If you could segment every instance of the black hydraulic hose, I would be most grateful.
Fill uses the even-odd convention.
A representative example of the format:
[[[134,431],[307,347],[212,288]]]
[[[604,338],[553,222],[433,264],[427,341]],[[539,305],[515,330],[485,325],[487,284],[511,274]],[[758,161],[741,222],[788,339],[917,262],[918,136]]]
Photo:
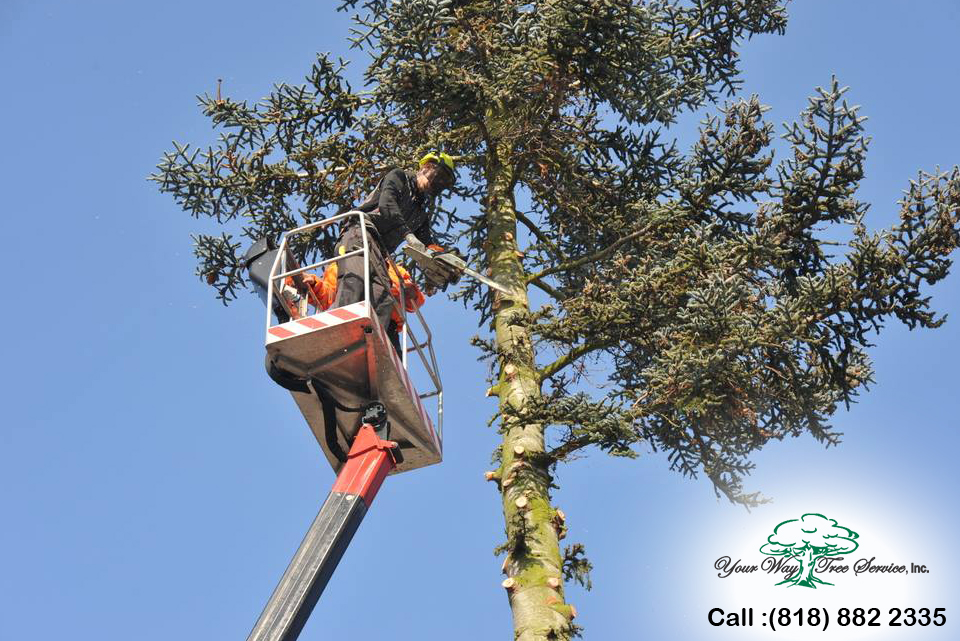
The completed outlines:
[[[281,368],[271,359],[268,353],[265,360],[265,367],[270,378],[281,387],[289,391],[304,393],[310,393],[310,389],[307,385],[305,380],[296,376],[288,371]]]
[[[319,395],[325,396],[329,403],[331,404],[341,411],[351,413],[359,413],[363,411],[363,408],[356,408],[345,406],[334,398],[324,384],[314,377],[311,381],[312,385]]]
[[[337,430],[337,424],[335,408],[335,402],[330,396],[326,388],[317,385],[317,381],[314,379],[313,383],[321,404],[324,420],[324,430],[325,440],[329,450],[337,460],[344,464],[347,460],[347,456],[343,451],[339,444]]]
[[[337,432],[336,408],[344,412],[357,413],[362,412],[361,408],[352,408],[339,403],[319,380],[312,378],[311,383],[320,401],[323,412],[324,420],[325,439],[330,452],[342,463],[347,462],[347,456],[343,451],[339,444]]]

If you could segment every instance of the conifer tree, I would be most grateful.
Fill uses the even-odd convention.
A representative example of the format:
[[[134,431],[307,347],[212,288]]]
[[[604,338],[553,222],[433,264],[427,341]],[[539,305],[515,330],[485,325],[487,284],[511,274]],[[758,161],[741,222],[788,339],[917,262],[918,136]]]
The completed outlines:
[[[920,173],[899,201],[900,223],[888,230],[868,231],[857,193],[868,145],[858,108],[847,104],[837,79],[814,91],[808,106],[783,135],[791,150],[777,161],[771,147],[775,132],[758,97],[740,97],[737,47],[754,34],[784,32],[786,0],[554,0],[524,3],[506,0],[347,0],[338,8],[355,13],[354,47],[371,55],[362,92],[345,81],[345,63],[320,54],[303,86],[279,85],[258,105],[205,94],[200,105],[222,133],[217,144],[200,150],[178,145],[163,157],[153,178],[187,213],[223,222],[224,234],[195,236],[198,272],[227,303],[245,286],[239,255],[249,241],[350,209],[389,167],[404,166],[427,151],[441,149],[458,158],[460,208],[435,212],[470,261],[514,292],[494,295],[468,282],[456,293],[490,331],[474,342],[496,364],[490,394],[499,398],[496,423],[503,438],[489,476],[499,491],[505,520],[504,581],[518,641],[566,639],[576,634],[575,610],[565,597],[565,581],[589,585],[588,562],[579,543],[561,549],[566,516],[550,502],[559,464],[590,449],[631,458],[643,447],[665,452],[671,469],[689,477],[706,476],[720,496],[751,506],[765,499],[742,488],[752,453],[770,441],[808,433],[827,445],[839,441],[829,419],[841,404],[848,406],[873,378],[867,349],[886,321],[896,318],[911,328],[941,325],[921,287],[945,278],[960,237],[960,171]],[[679,150],[670,132],[680,117],[705,107],[711,109],[691,150]],[[328,238],[296,248],[303,257],[322,251]],[[605,378],[583,376],[588,363]]]

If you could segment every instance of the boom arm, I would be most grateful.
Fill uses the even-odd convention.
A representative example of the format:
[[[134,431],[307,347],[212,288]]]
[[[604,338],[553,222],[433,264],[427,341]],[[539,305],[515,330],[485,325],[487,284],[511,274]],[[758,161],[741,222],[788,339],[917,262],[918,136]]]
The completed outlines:
[[[382,440],[371,422],[367,422],[368,413],[332,489],[249,636],[247,641],[295,641],[298,637],[378,491],[384,479],[396,465],[399,449],[395,442]],[[384,424],[386,415],[379,405]]]

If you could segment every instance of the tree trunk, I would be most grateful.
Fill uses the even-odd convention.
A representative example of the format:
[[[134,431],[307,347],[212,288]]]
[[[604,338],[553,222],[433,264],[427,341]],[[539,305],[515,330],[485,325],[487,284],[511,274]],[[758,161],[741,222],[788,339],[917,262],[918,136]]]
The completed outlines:
[[[576,611],[564,602],[561,556],[557,528],[557,511],[551,506],[549,494],[550,477],[544,454],[544,429],[542,425],[511,417],[507,410],[522,413],[525,406],[541,394],[531,338],[527,330],[514,324],[515,320],[529,316],[524,270],[517,254],[513,167],[509,159],[509,149],[489,153],[486,174],[488,189],[487,195],[488,249],[493,278],[515,290],[511,296],[495,293],[493,325],[500,366],[498,392],[503,436],[501,465],[495,475],[500,482],[508,545],[504,571],[509,577],[504,583],[513,613],[515,640],[520,641],[569,640],[572,629],[570,622]]]

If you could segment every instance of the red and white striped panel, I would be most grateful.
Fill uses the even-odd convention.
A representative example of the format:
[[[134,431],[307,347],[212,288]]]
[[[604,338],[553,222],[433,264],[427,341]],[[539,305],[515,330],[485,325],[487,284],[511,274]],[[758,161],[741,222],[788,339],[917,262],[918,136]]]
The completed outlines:
[[[362,301],[347,306],[323,312],[304,318],[287,322],[276,326],[270,327],[267,332],[266,345],[294,336],[307,333],[363,317],[368,317],[366,303]]]
[[[380,338],[388,348],[387,351],[390,355],[394,365],[400,375],[411,398],[414,402],[423,421],[429,430],[431,438],[435,444],[439,445],[437,437],[431,421],[414,386],[411,381],[405,368],[403,367],[401,359],[378,322],[372,323],[377,329],[378,334]]]

